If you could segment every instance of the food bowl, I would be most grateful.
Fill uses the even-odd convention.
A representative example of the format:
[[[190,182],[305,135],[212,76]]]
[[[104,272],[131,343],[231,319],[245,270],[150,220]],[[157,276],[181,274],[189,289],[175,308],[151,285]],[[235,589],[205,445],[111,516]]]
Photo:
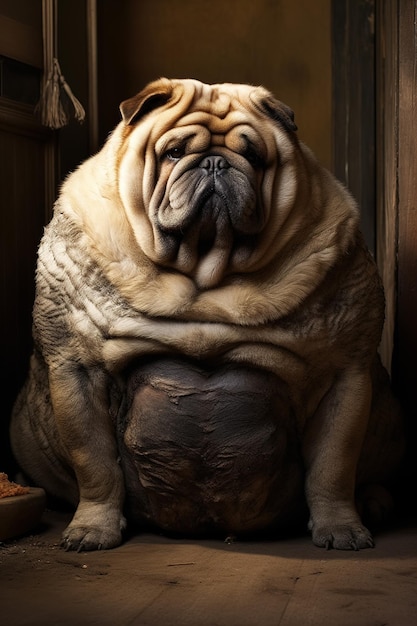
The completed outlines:
[[[4,541],[24,534],[28,532],[38,524],[44,511],[46,502],[46,495],[44,489],[31,487],[28,493],[0,498],[0,541]]]

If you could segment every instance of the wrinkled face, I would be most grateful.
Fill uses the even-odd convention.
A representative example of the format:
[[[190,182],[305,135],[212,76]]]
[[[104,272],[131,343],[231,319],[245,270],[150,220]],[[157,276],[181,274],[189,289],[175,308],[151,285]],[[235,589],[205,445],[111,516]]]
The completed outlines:
[[[262,234],[269,226],[274,203],[274,191],[278,160],[281,166],[290,159],[295,139],[288,137],[295,128],[290,110],[276,101],[265,90],[244,85],[205,85],[196,81],[162,81],[150,84],[140,95],[121,104],[126,136],[120,160],[119,177],[120,195],[137,240],[144,253],[155,263],[175,269],[194,278],[199,287],[208,288],[214,286],[228,273],[245,267],[260,244]],[[277,152],[277,137],[281,146]]]

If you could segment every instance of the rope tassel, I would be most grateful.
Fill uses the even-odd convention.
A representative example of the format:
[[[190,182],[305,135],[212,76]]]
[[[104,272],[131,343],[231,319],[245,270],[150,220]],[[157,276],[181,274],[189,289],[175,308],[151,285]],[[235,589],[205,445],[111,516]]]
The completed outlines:
[[[53,67],[49,74],[36,109],[39,113],[42,124],[52,129],[58,129],[68,124],[71,117],[68,104],[70,104],[73,109],[75,119],[81,123],[85,120],[85,110],[70,88],[63,75],[58,61],[55,57],[53,60]]]
[[[57,56],[57,3],[52,0],[43,0],[44,56],[44,79],[41,97],[34,111],[40,116],[40,120],[43,125],[55,130],[67,125],[72,115],[81,123],[85,120],[85,111],[80,101],[76,98],[62,73]]]

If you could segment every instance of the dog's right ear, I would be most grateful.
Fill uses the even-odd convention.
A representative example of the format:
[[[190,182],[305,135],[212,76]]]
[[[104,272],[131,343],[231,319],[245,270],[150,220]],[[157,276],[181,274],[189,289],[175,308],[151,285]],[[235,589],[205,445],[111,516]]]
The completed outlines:
[[[277,99],[268,91],[262,87],[257,87],[251,92],[250,97],[255,107],[276,122],[288,132],[293,132],[297,130],[297,126],[294,120],[294,113],[290,107]]]
[[[131,125],[136,122],[148,113],[163,105],[171,99],[173,92],[173,85],[170,80],[162,78],[149,84],[138,94],[122,102],[119,107],[123,120],[126,125]]]

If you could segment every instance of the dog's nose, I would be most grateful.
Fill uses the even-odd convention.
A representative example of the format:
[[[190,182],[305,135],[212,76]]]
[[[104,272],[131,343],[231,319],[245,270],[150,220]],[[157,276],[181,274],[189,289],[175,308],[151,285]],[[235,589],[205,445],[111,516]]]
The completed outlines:
[[[200,164],[201,168],[207,170],[207,173],[211,173],[216,174],[221,173],[221,171],[229,168],[230,166],[227,160],[220,156],[213,155],[205,157]]]

